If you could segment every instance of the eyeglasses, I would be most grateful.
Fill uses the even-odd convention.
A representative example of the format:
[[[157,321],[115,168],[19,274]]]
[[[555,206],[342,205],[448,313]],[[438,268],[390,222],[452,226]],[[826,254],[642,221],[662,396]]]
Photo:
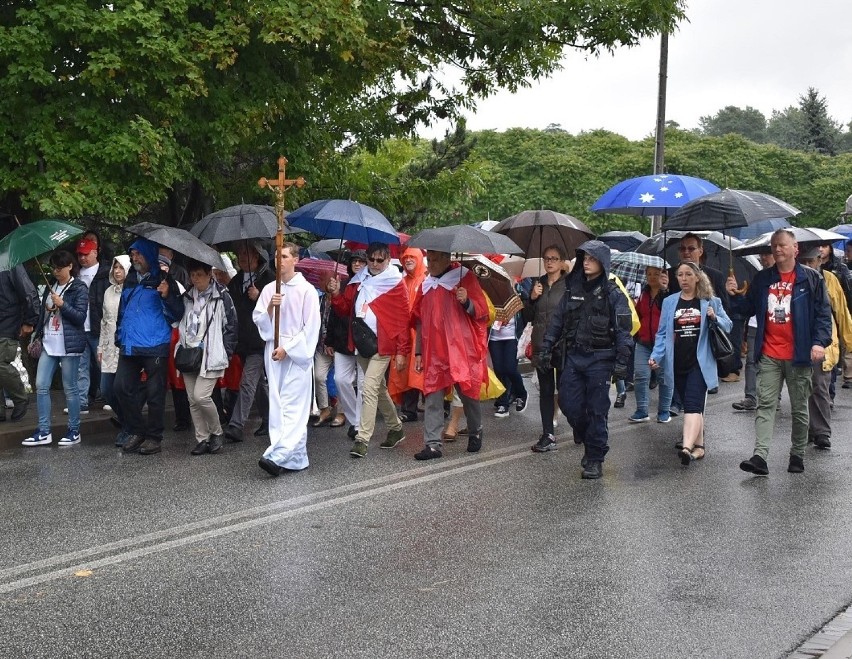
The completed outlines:
[[[680,252],[688,252],[690,253],[698,250],[700,248],[696,246],[680,246],[679,249]]]
[[[384,262],[386,258],[374,258],[368,257],[368,261],[371,263],[376,263],[380,264]]]
[[[557,262],[561,260],[561,258],[557,256],[547,256],[549,257],[545,257],[542,259],[546,262]]]

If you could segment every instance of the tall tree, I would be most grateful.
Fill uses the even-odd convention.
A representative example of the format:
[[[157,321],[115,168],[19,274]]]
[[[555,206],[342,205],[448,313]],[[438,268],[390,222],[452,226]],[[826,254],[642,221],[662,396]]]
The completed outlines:
[[[250,0],[25,0],[0,3],[0,168],[0,192],[7,206],[28,208],[33,214],[128,216],[169,196],[172,223],[200,212],[211,196],[221,201],[225,191],[217,187],[221,177],[258,178],[282,151],[306,173],[348,145],[376,146],[383,138],[409,134],[420,124],[456,115],[499,88],[516,89],[557,69],[565,46],[592,53],[627,45],[673,27],[684,14],[684,0],[611,0],[597,4],[576,0],[461,0],[451,3],[416,0],[312,0],[265,2]],[[462,70],[460,84],[450,84],[435,73],[446,63]]]
[[[703,135],[720,137],[729,134],[737,134],[758,143],[763,143],[766,139],[767,120],[764,114],[751,106],[747,106],[743,109],[735,106],[727,106],[718,111],[715,115],[702,116],[699,121],[699,128]]]
[[[800,97],[800,104],[804,125],[805,150],[811,150],[826,155],[835,155],[837,151],[837,146],[840,136],[840,124],[829,116],[825,97],[820,97],[818,91],[813,88],[809,88],[806,94]]]

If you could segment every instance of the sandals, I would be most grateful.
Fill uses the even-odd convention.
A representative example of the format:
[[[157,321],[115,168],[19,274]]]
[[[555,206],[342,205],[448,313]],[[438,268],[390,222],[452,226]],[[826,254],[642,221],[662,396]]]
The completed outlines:
[[[704,444],[700,445],[695,445],[691,452],[693,459],[698,460],[704,458],[706,454],[706,450]],[[700,451],[702,452],[698,455],[695,454],[696,451]]]
[[[449,432],[444,432],[442,435],[443,440],[447,442],[453,442],[457,440],[458,436],[459,433],[453,434],[447,433]]]
[[[333,421],[329,425],[334,428],[341,427],[346,424],[346,416],[342,413],[340,413],[335,416]]]
[[[327,408],[322,410],[317,420],[310,425],[316,428],[321,427],[328,424],[332,421],[333,415],[331,411]]]
[[[680,450],[679,455],[681,462],[684,466],[688,466],[692,461],[699,460],[705,457],[706,453],[705,445],[696,445],[690,449],[684,447]],[[700,450],[700,455],[695,453]]]

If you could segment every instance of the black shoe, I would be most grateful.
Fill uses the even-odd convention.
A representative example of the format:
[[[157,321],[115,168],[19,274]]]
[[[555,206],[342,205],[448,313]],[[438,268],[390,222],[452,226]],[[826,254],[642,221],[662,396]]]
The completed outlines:
[[[482,439],[483,433],[481,429],[478,432],[469,434],[468,438],[467,451],[472,453],[479,452],[482,446]]]
[[[354,425],[350,425],[347,431],[347,435],[349,439],[353,439],[357,436],[357,431]]]
[[[740,469],[744,471],[758,475],[768,475],[769,471],[766,461],[761,457],[757,455],[753,455],[750,459],[740,463]]]
[[[587,460],[581,476],[582,479],[598,479],[602,477],[602,462],[599,461]]]
[[[442,457],[442,451],[434,448],[427,446],[415,455],[415,460],[427,460]]]
[[[161,441],[156,439],[148,438],[140,445],[139,449],[139,453],[143,455],[150,455],[155,454],[161,452]]]
[[[254,433],[254,437],[264,437],[269,435],[268,421],[264,420],[258,428]]]
[[[125,453],[138,453],[142,444],[145,441],[143,436],[139,435],[133,435],[131,434],[125,442],[121,449]]]
[[[559,450],[553,434],[545,434],[541,436],[536,444],[531,447],[532,452],[549,452]]]
[[[852,389],[852,381],[845,381],[842,385],[841,389]]]
[[[626,382],[625,385],[625,390],[626,392],[630,392],[635,390],[635,387],[633,382]]]
[[[270,475],[274,477],[278,477],[284,469],[275,463],[267,458],[262,457],[258,462],[259,467],[265,471]]]
[[[829,437],[825,436],[816,436],[813,438],[813,442],[816,447],[820,449],[827,450],[831,448],[831,442]],[[791,460],[796,456],[791,456]]]
[[[208,440],[204,440],[197,443],[195,447],[191,451],[191,455],[202,455],[206,453],[210,452],[210,446]]]
[[[117,416],[111,416],[109,420],[112,425],[117,428],[120,429],[122,428],[122,425]]]
[[[572,434],[574,443],[578,445],[584,444],[584,438],[577,433],[577,431],[572,429]]]
[[[173,431],[178,432],[186,431],[192,428],[192,424],[188,422],[184,422],[176,422],[172,429]]]
[[[613,407],[616,408],[622,408],[625,406],[626,396],[626,392],[621,394],[617,394]]]
[[[526,396],[521,398],[517,398],[515,402],[515,408],[516,412],[522,412],[526,409],[528,398]]]
[[[655,378],[650,381],[648,386],[649,390],[653,390],[657,388],[658,384],[658,380]]]
[[[713,394],[717,394],[718,392],[718,387],[713,387],[715,388],[708,389],[708,391],[707,393],[712,395]]]
[[[238,443],[243,441],[243,428],[237,428],[234,426],[229,425],[225,427],[224,436],[228,441]]]
[[[15,405],[10,417],[12,422],[18,421],[24,417],[28,409],[28,400],[26,400],[19,405]],[[4,412],[4,418],[5,416],[5,410]]]
[[[732,409],[739,411],[753,411],[757,409],[757,405],[755,399],[747,397],[742,400],[734,403],[732,403]]]
[[[403,423],[414,422],[418,421],[419,418],[417,412],[405,411],[398,416]]]
[[[214,434],[209,437],[208,441],[209,447],[209,452],[212,454],[218,453],[222,449],[223,445],[224,436],[221,434]]]
[[[2,411],[0,413],[0,422],[5,422],[7,419],[5,411],[5,406]]]
[[[789,458],[788,473],[800,473],[804,472],[804,466],[802,457],[791,454]]]

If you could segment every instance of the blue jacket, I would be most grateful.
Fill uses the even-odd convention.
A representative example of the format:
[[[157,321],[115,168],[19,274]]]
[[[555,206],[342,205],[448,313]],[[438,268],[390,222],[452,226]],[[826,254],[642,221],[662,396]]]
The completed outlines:
[[[705,382],[708,389],[719,387],[717,365],[709,343],[708,332],[707,311],[709,307],[713,307],[719,326],[727,333],[732,329],[732,322],[725,311],[720,299],[714,296],[709,300],[704,299],[700,300],[701,320],[697,350],[697,359]],[[663,300],[659,325],[653,349],[650,358],[657,362],[663,370],[665,381],[669,383],[674,383],[674,316],[680,297],[680,293],[670,295]]]
[[[794,344],[793,366],[811,366],[811,349],[815,344],[826,348],[831,342],[831,310],[823,277],[820,273],[797,263],[795,267],[796,277],[791,302],[792,327]],[[776,266],[756,272],[747,292],[743,296],[731,296],[731,308],[748,317],[756,315],[757,325],[754,346],[755,362],[759,359],[762,353],[768,306],[768,293],[770,285],[780,282],[780,276]]]
[[[119,306],[116,334],[116,344],[119,348],[119,354],[126,356],[153,356],[166,357],[169,351],[173,324],[179,322],[184,314],[184,305],[176,282],[169,276],[166,280],[170,286],[166,299],[162,298],[157,289],[161,275],[158,264],[158,250],[156,244],[144,239],[139,239],[131,245],[130,249],[139,251],[149,264],[153,264],[154,271],[143,277],[134,272],[129,273],[124,285]]]
[[[84,330],[85,321],[89,305],[88,288],[82,280],[74,279],[62,295],[64,303],[60,310],[66,355],[82,355],[86,346],[86,338]],[[36,330],[36,338],[43,336],[47,313],[45,303],[55,283],[55,279],[44,292]]]

